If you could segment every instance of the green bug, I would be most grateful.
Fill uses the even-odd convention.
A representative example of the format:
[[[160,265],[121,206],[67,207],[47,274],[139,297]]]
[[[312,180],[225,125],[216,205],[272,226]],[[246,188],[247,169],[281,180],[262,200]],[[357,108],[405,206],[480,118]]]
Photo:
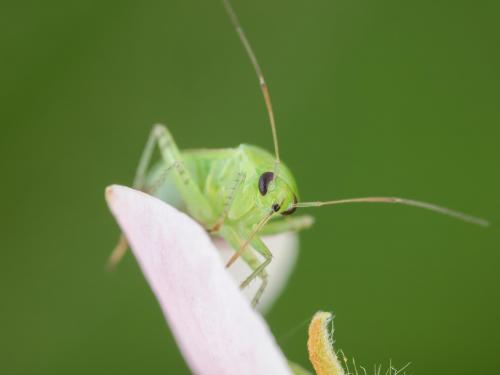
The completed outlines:
[[[272,253],[261,239],[261,235],[306,229],[313,224],[312,216],[290,216],[297,208],[360,202],[398,203],[428,209],[480,225],[488,225],[485,220],[428,203],[395,197],[369,197],[320,202],[300,202],[296,182],[291,172],[280,160],[275,122],[268,88],[255,55],[228,0],[222,1],[256,72],[268,112],[274,143],[274,155],[256,146],[243,144],[235,148],[219,149],[179,150],[167,128],[162,125],[154,126],[146,145],[137,170],[133,187],[147,192],[185,211],[204,227],[210,234],[222,236],[236,251],[227,264],[228,268],[241,256],[253,271],[241,284],[242,289],[257,277],[262,281],[252,301],[253,307],[257,304],[266,287],[268,277],[266,268],[272,259]],[[110,257],[109,266],[115,266],[123,256],[128,246],[123,235]],[[156,144],[162,157],[150,168],[151,161]],[[257,253],[264,259],[262,262]]]

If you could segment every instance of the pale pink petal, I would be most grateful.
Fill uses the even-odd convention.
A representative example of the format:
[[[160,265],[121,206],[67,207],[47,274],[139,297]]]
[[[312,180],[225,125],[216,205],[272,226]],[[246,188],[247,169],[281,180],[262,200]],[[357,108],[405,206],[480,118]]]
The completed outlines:
[[[215,248],[205,231],[189,217],[157,199],[140,192],[122,186],[113,186],[107,189],[107,198],[110,208],[128,239],[140,266],[159,302],[168,323],[187,362],[193,372],[199,374],[291,374],[286,361],[262,317],[253,311],[225,269]]]
[[[257,307],[259,311],[265,312],[269,310],[274,302],[281,293],[287,282],[295,265],[298,255],[298,235],[294,232],[288,232],[282,234],[264,237],[263,240],[273,254],[273,259],[267,268],[269,276],[269,283]],[[251,270],[241,259],[228,269],[231,274],[240,284],[251,272]],[[220,252],[225,264],[235,251],[225,241],[219,240],[214,242]],[[260,280],[256,280],[242,291],[249,300],[253,297],[260,284]]]

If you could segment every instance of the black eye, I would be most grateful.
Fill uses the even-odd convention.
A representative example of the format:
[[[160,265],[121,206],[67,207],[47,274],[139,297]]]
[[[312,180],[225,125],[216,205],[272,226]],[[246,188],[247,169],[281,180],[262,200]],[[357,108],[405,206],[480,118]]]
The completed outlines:
[[[279,204],[276,203],[272,205],[272,209],[274,212],[278,212],[281,207]]]
[[[272,172],[265,172],[260,176],[258,186],[260,192],[263,196],[267,194],[268,188],[269,183],[274,179],[274,173]]]
[[[295,206],[292,206],[291,208],[281,213],[281,214],[287,216],[285,215],[290,215],[294,213],[295,212],[297,207]],[[297,203],[297,199],[294,195],[294,205]]]

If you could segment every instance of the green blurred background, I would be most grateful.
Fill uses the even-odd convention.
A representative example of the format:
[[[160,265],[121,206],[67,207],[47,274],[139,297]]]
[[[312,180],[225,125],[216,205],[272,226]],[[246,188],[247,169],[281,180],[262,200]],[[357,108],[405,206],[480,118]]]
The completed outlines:
[[[494,224],[488,230],[418,209],[376,205],[331,207],[313,211],[318,223],[302,235],[301,256],[288,288],[268,315],[269,323],[287,357],[308,366],[305,322],[319,309],[335,311],[337,346],[366,366],[391,360],[399,367],[409,361],[414,374],[499,373],[499,210],[500,32],[497,1],[330,1],[240,0],[233,2],[264,69],[274,101],[283,158],[294,171],[304,199],[328,199],[372,195],[397,195],[434,202],[490,219]],[[152,123],[167,122],[180,147],[217,147],[251,143],[272,148],[266,114],[254,73],[219,1],[49,1],[3,2],[0,8],[0,127],[1,204],[0,323],[0,374],[182,374],[188,372],[157,305],[134,260],[129,255],[115,274],[105,273],[104,263],[119,233],[103,199],[104,187],[113,183],[129,184]]]

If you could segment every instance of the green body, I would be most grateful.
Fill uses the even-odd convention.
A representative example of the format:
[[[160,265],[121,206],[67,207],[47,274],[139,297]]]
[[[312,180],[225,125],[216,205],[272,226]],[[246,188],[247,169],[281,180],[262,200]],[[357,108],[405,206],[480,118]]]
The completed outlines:
[[[211,234],[223,237],[234,249],[236,253],[229,262],[228,267],[240,256],[253,271],[241,285],[242,289],[258,276],[262,282],[252,302],[255,307],[267,284],[266,266],[271,262],[272,254],[260,237],[261,235],[300,230],[309,227],[314,222],[310,216],[282,217],[293,212],[298,198],[297,186],[289,169],[281,163],[277,164],[273,155],[258,147],[243,144],[235,148],[190,150],[179,151],[169,131],[163,125],[156,125],[152,131],[142,156],[134,182],[134,187],[145,191],[186,212],[206,229]],[[156,146],[158,146],[162,158],[150,168],[151,159]],[[263,176],[270,174],[274,176],[263,183]]]

